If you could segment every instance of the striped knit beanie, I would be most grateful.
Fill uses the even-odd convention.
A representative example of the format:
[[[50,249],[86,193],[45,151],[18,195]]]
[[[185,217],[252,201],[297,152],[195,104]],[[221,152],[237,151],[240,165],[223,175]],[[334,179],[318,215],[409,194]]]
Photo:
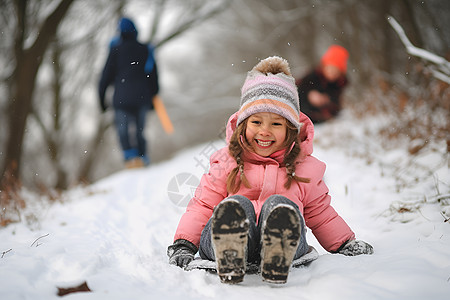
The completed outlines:
[[[288,120],[299,130],[302,124],[299,120],[300,107],[298,94],[294,79],[291,74],[288,62],[284,58],[273,56],[260,61],[248,74],[241,90],[241,97],[240,108],[236,127],[248,117],[256,113],[265,112],[275,113],[282,116]]]

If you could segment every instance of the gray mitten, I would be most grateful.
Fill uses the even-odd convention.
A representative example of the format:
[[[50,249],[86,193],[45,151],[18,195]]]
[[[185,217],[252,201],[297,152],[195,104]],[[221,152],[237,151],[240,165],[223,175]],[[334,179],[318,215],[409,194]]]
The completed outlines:
[[[346,242],[336,251],[339,253],[348,256],[354,256],[364,254],[373,254],[373,247],[369,244],[363,241],[357,240],[351,240]]]
[[[194,256],[197,251],[197,247],[192,243],[186,240],[182,239],[177,239],[173,245],[169,246],[167,250],[167,254],[169,257],[169,263],[175,265],[179,267],[184,268],[194,259]]]

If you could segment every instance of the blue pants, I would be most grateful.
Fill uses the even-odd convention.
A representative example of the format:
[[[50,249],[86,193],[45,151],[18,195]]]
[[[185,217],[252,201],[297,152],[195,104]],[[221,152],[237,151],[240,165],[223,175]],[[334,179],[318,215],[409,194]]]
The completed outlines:
[[[124,159],[128,160],[138,156],[147,158],[147,144],[144,135],[144,131],[146,119],[146,115],[149,109],[148,105],[133,109],[115,109],[115,124],[121,146],[124,153]]]
[[[250,223],[249,226],[247,253],[248,253],[248,262],[253,263],[259,263],[260,259],[261,245],[261,226],[267,218],[271,210],[278,204],[287,204],[292,206],[299,213],[301,226],[301,238],[294,259],[300,258],[302,256],[307,253],[309,247],[306,240],[306,229],[303,217],[301,214],[297,205],[286,197],[279,195],[273,195],[268,198],[263,205],[258,223],[257,220],[253,205],[245,196],[235,195],[229,198],[238,201],[244,210]],[[211,218],[202,231],[199,248],[200,258],[214,261],[215,257],[211,237]]]

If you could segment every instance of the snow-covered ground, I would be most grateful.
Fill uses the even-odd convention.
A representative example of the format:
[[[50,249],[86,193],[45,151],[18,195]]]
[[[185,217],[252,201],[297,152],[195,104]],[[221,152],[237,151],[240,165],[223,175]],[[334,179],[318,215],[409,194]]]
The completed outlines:
[[[366,136],[372,125],[370,119],[362,123],[342,118],[328,124],[316,126],[315,156],[327,163],[326,181],[333,199],[333,205],[355,231],[358,238],[373,244],[375,255],[352,257],[326,253],[309,232],[308,240],[322,255],[309,266],[292,270],[285,285],[265,284],[258,275],[246,275],[243,283],[233,286],[221,284],[217,276],[199,270],[187,272],[168,264],[166,253],[185,205],[185,196],[192,193],[192,188],[205,170],[204,166],[211,151],[224,145],[224,141],[203,144],[181,152],[171,160],[143,169],[122,171],[85,188],[76,188],[64,194],[64,201],[49,205],[42,199],[30,200],[22,221],[0,229],[0,299],[57,299],[57,287],[74,287],[86,281],[92,292],[66,295],[68,299],[254,299],[449,299],[450,291],[450,221],[445,222],[450,216],[448,157],[445,141],[428,147],[426,151],[410,158],[405,145],[386,152],[379,147],[377,141]],[[380,121],[374,119],[373,129]],[[438,198],[437,194],[448,196]]]

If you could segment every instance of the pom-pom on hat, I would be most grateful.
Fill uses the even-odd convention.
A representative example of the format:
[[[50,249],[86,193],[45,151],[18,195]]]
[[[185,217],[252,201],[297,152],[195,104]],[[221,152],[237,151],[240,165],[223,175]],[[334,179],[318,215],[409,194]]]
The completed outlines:
[[[265,112],[275,113],[282,116],[288,120],[300,131],[302,123],[299,122],[300,107],[298,94],[294,79],[290,71],[289,63],[281,57],[273,56],[260,61],[248,74],[241,90],[241,96],[240,109],[238,113],[237,126],[248,117],[256,113]]]
[[[322,65],[332,65],[337,67],[342,73],[346,73],[347,69],[347,62],[349,55],[348,51],[343,47],[338,45],[331,45],[322,57],[321,60]]]

